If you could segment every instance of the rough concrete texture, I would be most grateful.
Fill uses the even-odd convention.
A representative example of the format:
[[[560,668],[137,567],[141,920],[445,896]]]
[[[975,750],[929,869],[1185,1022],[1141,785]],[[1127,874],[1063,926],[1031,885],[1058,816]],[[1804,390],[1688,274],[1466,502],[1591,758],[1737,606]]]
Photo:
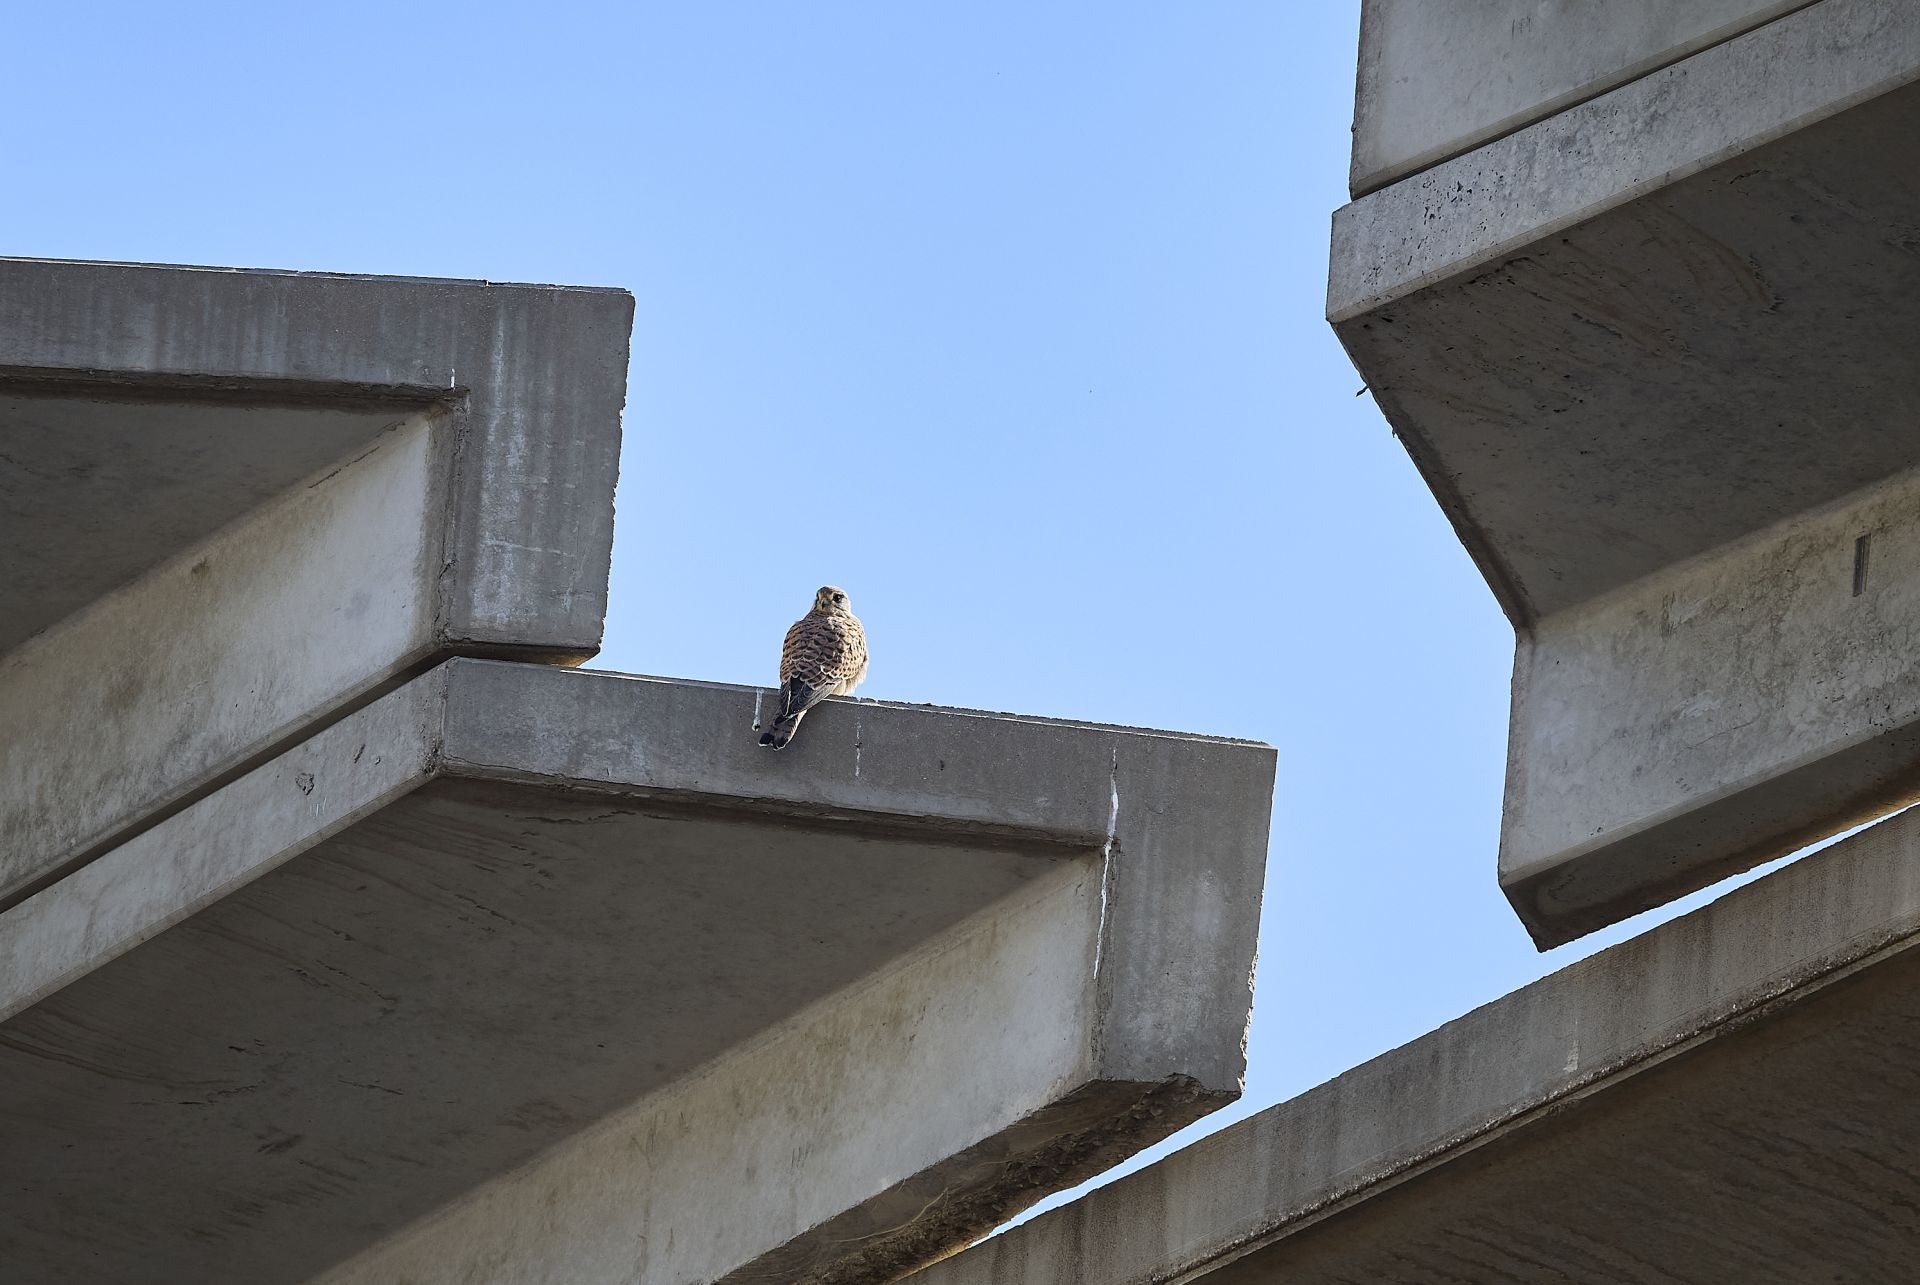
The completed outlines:
[[[75,401],[257,404],[268,410],[259,420],[199,421],[196,433],[220,435],[202,465],[234,480],[221,496],[277,470],[284,432],[252,432],[288,406],[445,405],[460,442],[446,536],[450,575],[441,590],[445,635],[460,643],[542,648],[583,658],[597,650],[602,625],[632,298],[625,291],[506,285],[481,282],[10,259],[0,261],[0,393],[18,382],[41,394],[71,380]],[[51,476],[107,526],[111,499],[87,473],[61,476],[37,460],[66,461],[58,433],[15,467]],[[155,505],[136,505],[126,522],[152,525]],[[111,471],[105,460],[80,462],[83,468]],[[128,540],[145,526],[121,527]]]
[[[0,572],[0,871],[0,907],[56,877],[430,661],[465,650],[579,661],[597,648],[604,609],[630,300],[624,292],[0,259],[0,539],[20,551]]]
[[[150,400],[102,386],[0,379],[0,548],[18,552],[0,571],[0,654],[95,601],[284,491],[358,454],[399,419],[420,416],[437,404],[432,401],[331,404]]]
[[[1904,87],[1920,75],[1920,11],[1902,3],[1828,0],[1347,206],[1336,215],[1329,313],[1337,332],[1515,623],[1521,626],[1920,462],[1920,437],[1903,430],[1920,412],[1920,352],[1908,341],[1920,319],[1920,262],[1911,252],[1920,187],[1920,91]]]
[[[1545,619],[1518,643],[1500,877],[1517,910],[1544,949],[1920,797],[1920,678],[1910,641],[1920,629],[1920,583],[1908,571],[1920,562],[1920,474],[1910,471],[1859,494]]]
[[[1202,1280],[1221,1284],[1416,1281],[1590,1282],[1614,1285],[1772,1281],[1895,1281],[1909,1278],[1920,1196],[1910,1159],[1920,1145],[1920,988],[1920,813],[1885,822],[1693,913],[1542,980],[1139,1172],[909,1278],[917,1285],[1133,1285]]]
[[[1704,559],[1794,516],[1834,504],[1920,463],[1920,346],[1920,220],[1920,8],[1887,0],[1822,0],[1358,200],[1337,214],[1328,316],[1518,630],[1521,694],[1551,687],[1528,638],[1548,638],[1547,666],[1568,654],[1558,617],[1688,560]],[[1856,817],[1865,797],[1899,793],[1851,753],[1866,709],[1832,701],[1795,732],[1794,795],[1735,794],[1787,770],[1745,734],[1690,744],[1666,734],[1709,707],[1740,708],[1769,674],[1802,673],[1797,658],[1757,661],[1776,628],[1768,613],[1799,591],[1778,586],[1750,595],[1736,627],[1752,679],[1716,654],[1688,654],[1699,628],[1600,642],[1668,673],[1731,684],[1681,695],[1630,664],[1578,668],[1553,690],[1554,726],[1514,726],[1515,746],[1554,752],[1516,762],[1509,805],[1506,872],[1562,865],[1560,890],[1510,887],[1537,938],[1547,943],[1603,924]],[[1628,738],[1600,754],[1590,734],[1606,729]],[[1828,656],[1850,636],[1842,623],[1817,645]],[[1554,818],[1554,801],[1578,797],[1582,806]],[[1596,872],[1583,888],[1570,872],[1573,862]],[[1631,685],[1598,686],[1603,671]],[[1517,718],[1547,706],[1522,700]]]
[[[404,418],[363,446],[356,458],[297,484],[128,584],[0,656],[0,898],[3,904],[101,850],[118,835],[311,723],[317,716],[376,686],[438,650],[432,590],[440,571],[448,426],[441,417]]]
[[[1028,882],[929,942],[921,951],[813,1004],[681,1081],[614,1114],[445,1212],[321,1278],[328,1285],[388,1285],[396,1280],[508,1280],[556,1285],[580,1281],[755,1281],[789,1285],[890,1228],[869,1218],[831,1238],[804,1234],[917,1175],[933,1157],[953,1156],[1016,1125],[1085,1082],[1092,1024],[1091,964],[1099,927],[1099,868],[1089,861],[1043,862],[1014,855],[1003,859],[1032,868]],[[979,860],[977,853],[907,862],[897,850],[889,860],[902,879],[923,880],[928,862],[958,873]],[[820,879],[816,890],[785,888],[813,925],[836,918],[817,905],[843,886]],[[890,1218],[910,1224],[922,1211],[895,1208]],[[880,871],[868,865],[852,873],[870,886]]]
[[[1808,4],[1804,0],[1605,0],[1366,0],[1362,13],[1350,187],[1357,196],[1562,110]]]
[[[763,692],[460,659],[401,686],[0,915],[0,1111],[9,1122],[0,1246],[15,1281],[376,1280],[875,1280],[947,1249],[1043,1193],[1228,1101],[1238,1090],[1273,760],[1265,746],[867,702],[830,702],[787,755],[759,752],[751,726]],[[1159,867],[1191,870],[1197,892]]]

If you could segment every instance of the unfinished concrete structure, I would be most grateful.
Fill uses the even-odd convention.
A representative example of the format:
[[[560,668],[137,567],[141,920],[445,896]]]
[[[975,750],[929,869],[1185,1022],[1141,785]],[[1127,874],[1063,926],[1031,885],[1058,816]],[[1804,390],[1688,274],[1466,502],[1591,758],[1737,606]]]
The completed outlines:
[[[1907,572],[1920,541],[1920,344],[1920,10],[1903,0],[1528,3],[1368,0],[1353,169],[1356,199],[1335,216],[1328,317],[1512,620],[1518,637],[1500,881],[1538,943],[1553,946],[1913,799],[1920,762],[1920,680],[1910,636],[1920,621],[1920,586]]]
[[[1232,1098],[1240,1084],[1274,757],[1249,743],[862,701],[829,704],[782,756],[754,744],[760,691],[565,669],[594,653],[603,624],[630,301],[621,291],[0,260],[0,485],[9,558],[0,591],[0,1261],[14,1282],[854,1281],[887,1279]]]
[[[1499,881],[1538,944],[1558,944],[1917,797],[1920,779],[1920,109],[1920,7],[1902,1],[1365,0],[1350,204],[1335,215],[1328,316],[1514,624],[1518,641]],[[1321,1282],[1716,1283],[1910,1280],[1920,1239],[1915,974],[1920,931],[1920,808],[1888,819],[1681,918],[1548,977],[1103,1189],[916,1275],[915,1285],[1316,1285]]]
[[[1309,1091],[913,1277],[914,1285],[1280,1285],[1374,1282],[1591,1282],[1596,1285],[1908,1280],[1920,1227],[1920,1045],[1920,988],[1920,812],[1906,812],[1698,911],[1578,963]]]

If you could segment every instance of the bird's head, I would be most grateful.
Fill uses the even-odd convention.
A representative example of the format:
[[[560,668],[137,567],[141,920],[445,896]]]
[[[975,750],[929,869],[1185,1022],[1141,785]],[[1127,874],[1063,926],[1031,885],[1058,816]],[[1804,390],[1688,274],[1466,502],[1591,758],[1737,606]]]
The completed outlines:
[[[827,585],[817,589],[813,610],[825,612],[845,612],[849,610],[848,597],[845,591],[835,586]]]

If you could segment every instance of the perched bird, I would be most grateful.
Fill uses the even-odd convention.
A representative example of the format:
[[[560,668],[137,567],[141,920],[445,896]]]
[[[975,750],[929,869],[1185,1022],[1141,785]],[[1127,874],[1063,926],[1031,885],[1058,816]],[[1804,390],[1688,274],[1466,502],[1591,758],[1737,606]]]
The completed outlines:
[[[811,610],[791,627],[784,638],[780,663],[781,701],[779,712],[759,743],[777,750],[787,746],[805,713],[828,696],[850,694],[867,674],[868,656],[863,627],[849,609],[847,593],[831,585],[818,588]]]

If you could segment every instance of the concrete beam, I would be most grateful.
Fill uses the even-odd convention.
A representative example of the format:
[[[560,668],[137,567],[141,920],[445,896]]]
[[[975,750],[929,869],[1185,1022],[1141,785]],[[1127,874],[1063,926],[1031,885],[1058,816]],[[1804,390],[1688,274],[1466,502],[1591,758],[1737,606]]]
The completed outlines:
[[[452,574],[441,592],[445,636],[460,643],[544,648],[585,658],[599,648],[633,299],[624,291],[431,279],[0,259],[0,375],[44,392],[52,381],[74,381],[77,401],[104,393],[124,401],[343,405],[431,403],[449,408],[461,441],[446,539]],[[241,474],[278,452],[278,440],[247,442],[244,424],[202,466]],[[107,504],[93,489],[80,507]]]
[[[444,416],[423,413],[398,418],[355,457],[284,491],[126,585],[0,656],[0,866],[0,905],[17,899],[84,862],[275,745],[302,737],[315,722],[445,650],[433,594],[439,575],[453,429]]]
[[[1336,214],[1328,317],[1514,624],[1519,638],[1501,881],[1538,944],[1550,947],[1898,803],[1909,759],[1874,639],[1905,627],[1888,557],[1901,539],[1873,496],[1919,464],[1920,268],[1913,214],[1920,192],[1920,11],[1894,0],[1821,0],[1363,197]],[[1741,719],[1775,700],[1806,715],[1785,741],[1755,739],[1769,718]],[[1886,552],[1854,600],[1851,548],[1865,534]]]
[[[1604,0],[1366,0],[1362,12],[1350,188],[1356,197],[1471,149],[1805,6],[1809,0]]]
[[[623,292],[318,275],[0,259],[0,540],[21,551],[0,574],[0,801],[0,906],[41,887],[394,682],[449,654],[476,652],[578,661],[597,649],[604,609],[631,298]]]
[[[1139,1285],[1178,1280],[1243,1285],[1399,1280],[1602,1281],[1639,1285],[1673,1281],[1897,1279],[1909,1268],[1920,1190],[1910,1160],[1920,1146],[1920,1000],[1920,814],[1907,813],[1737,891],[1710,906],[1565,969],[1140,1171],[909,1278],[916,1285]]]
[[[0,1107],[13,1121],[0,1241],[20,1282],[65,1280],[77,1264],[111,1279],[730,1281],[871,1280],[927,1260],[1238,1094],[1274,757],[1253,744],[865,702],[830,702],[785,755],[761,752],[752,729],[765,692],[459,659],[395,689],[0,915]]]
[[[1920,629],[1920,582],[1906,571],[1920,562],[1920,474],[1909,471],[1857,494],[1543,620],[1517,647],[1507,797],[1500,849],[1500,881],[1538,942],[1550,947],[1920,798],[1920,682],[1910,641]]]

